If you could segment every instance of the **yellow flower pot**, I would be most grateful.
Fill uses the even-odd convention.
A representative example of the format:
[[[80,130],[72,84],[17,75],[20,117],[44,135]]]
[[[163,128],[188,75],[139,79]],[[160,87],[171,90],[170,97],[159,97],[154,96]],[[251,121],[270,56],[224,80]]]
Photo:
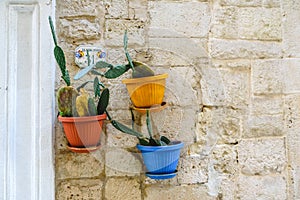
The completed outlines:
[[[142,108],[148,108],[155,105],[160,105],[163,101],[165,91],[165,87],[166,79],[168,76],[168,74],[161,74],[159,75],[140,78],[126,79],[122,80],[122,82],[127,85],[126,86],[132,102],[135,107]]]

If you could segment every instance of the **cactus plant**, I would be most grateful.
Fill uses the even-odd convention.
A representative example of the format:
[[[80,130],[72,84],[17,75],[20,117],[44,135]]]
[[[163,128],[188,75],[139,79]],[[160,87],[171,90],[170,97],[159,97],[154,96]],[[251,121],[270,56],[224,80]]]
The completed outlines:
[[[67,86],[63,86],[58,90],[57,97],[58,109],[60,113],[60,116],[64,117],[89,116],[99,115],[103,114],[106,109],[108,105],[109,97],[109,90],[105,87],[101,95],[101,90],[99,85],[104,86],[96,77],[94,83],[94,87],[95,97],[99,97],[98,100],[98,106],[96,107],[94,99],[90,97],[86,91],[82,88],[89,82],[83,84],[76,89],[71,86],[71,82],[70,80],[69,73],[66,67],[66,61],[64,53],[61,47],[57,43],[57,39],[54,28],[52,19],[49,15],[49,22],[54,43],[55,47],[54,48],[54,55],[62,75],[61,78],[63,79]]]
[[[108,79],[113,79],[118,77],[122,75],[128,71],[130,69],[132,69],[132,78],[139,78],[143,77],[154,76],[154,72],[153,71],[150,67],[143,63],[137,61],[133,61],[127,49],[128,43],[127,31],[125,31],[123,41],[124,52],[128,62],[127,64],[115,65],[102,61],[100,61],[94,64],[92,64],[85,68],[81,70],[76,74],[74,78],[75,80],[79,79],[89,72],[91,72],[94,74],[102,76]],[[104,73],[102,72],[98,72],[97,70],[99,69],[107,69]]]

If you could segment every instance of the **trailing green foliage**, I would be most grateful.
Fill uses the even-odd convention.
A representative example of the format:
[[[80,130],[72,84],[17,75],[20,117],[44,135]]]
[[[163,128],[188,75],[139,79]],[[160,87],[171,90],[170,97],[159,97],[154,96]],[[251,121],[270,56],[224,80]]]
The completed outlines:
[[[140,144],[146,146],[164,146],[170,144],[170,140],[167,137],[163,136],[162,136],[158,139],[154,139],[152,136],[152,130],[151,119],[149,109],[147,112],[147,116],[146,120],[149,137],[149,138],[143,137],[145,136],[141,133],[135,130],[134,129],[134,115],[131,109],[132,123],[132,128],[130,128],[123,124],[115,120],[112,120],[107,111],[105,112],[107,113],[112,124],[116,129],[124,133],[134,136],[138,138]]]
[[[53,39],[55,46],[54,50],[54,54],[57,64],[58,64],[62,74],[62,78],[65,82],[67,86],[70,86],[71,84],[69,74],[67,68],[66,70],[66,65],[65,56],[63,50],[58,45],[53,23],[52,19],[49,15],[49,22]]]

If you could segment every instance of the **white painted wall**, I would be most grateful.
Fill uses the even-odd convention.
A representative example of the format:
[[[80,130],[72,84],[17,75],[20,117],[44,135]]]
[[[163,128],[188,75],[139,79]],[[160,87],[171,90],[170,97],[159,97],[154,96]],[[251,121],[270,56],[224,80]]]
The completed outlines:
[[[52,49],[51,37],[48,22],[48,16],[51,15],[53,2],[44,0],[35,1],[25,0],[0,0],[0,44],[1,48],[0,83],[0,119],[1,123],[0,128],[0,143],[1,147],[0,156],[0,199],[6,200],[19,200],[54,199],[54,182],[53,145],[54,103],[53,98],[55,69],[52,57]]]

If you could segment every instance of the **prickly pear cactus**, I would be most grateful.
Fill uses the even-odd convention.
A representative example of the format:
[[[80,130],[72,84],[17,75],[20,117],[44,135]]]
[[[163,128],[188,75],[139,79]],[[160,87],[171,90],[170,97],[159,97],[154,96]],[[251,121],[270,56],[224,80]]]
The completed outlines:
[[[150,67],[143,63],[137,61],[133,61],[134,67],[135,70],[133,71],[132,76],[134,78],[139,78],[143,77],[154,76],[154,74],[153,70],[150,69]]]
[[[90,116],[88,102],[89,96],[87,92],[82,88],[81,87],[80,92],[81,93],[76,99],[76,108],[77,112],[80,117],[86,116]]]
[[[89,98],[88,101],[88,107],[90,115],[93,116],[97,115],[97,110],[94,100],[91,98]]]
[[[70,86],[64,86],[59,89],[57,93],[57,97],[58,109],[62,117],[69,117],[76,116],[77,114],[75,106],[76,99],[78,95],[78,93],[76,89]]]

